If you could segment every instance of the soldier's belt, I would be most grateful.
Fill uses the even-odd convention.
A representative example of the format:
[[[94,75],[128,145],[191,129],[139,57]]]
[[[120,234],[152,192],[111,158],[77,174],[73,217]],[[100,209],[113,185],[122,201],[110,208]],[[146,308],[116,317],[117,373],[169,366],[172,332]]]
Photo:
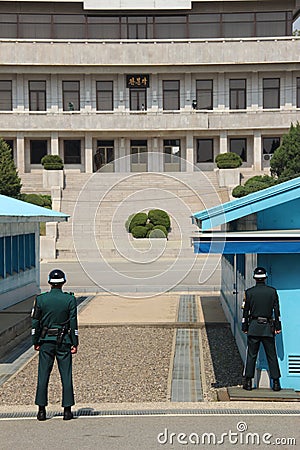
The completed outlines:
[[[58,335],[60,331],[60,329],[58,328],[51,328],[47,330],[47,335],[50,336],[58,336]]]
[[[259,317],[251,317],[251,319],[257,320],[257,323],[260,324],[265,324],[269,323],[272,319],[271,318],[258,316]]]

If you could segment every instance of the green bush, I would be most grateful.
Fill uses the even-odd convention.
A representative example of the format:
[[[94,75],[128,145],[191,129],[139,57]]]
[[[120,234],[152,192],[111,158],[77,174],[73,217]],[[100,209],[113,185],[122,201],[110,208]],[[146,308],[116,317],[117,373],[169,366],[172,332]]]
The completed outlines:
[[[166,237],[165,233],[160,229],[156,228],[152,229],[154,230],[150,230],[147,234],[147,237],[151,239],[156,238],[161,238],[165,239]]]
[[[147,222],[149,223],[146,223],[145,227],[146,227],[148,231],[151,231],[154,227],[154,226],[151,222]]]
[[[137,226],[145,226],[147,222],[148,218],[148,216],[146,213],[140,212],[135,214],[134,214],[130,221],[129,226],[129,232],[133,233],[132,232],[133,228]],[[129,215],[129,217],[127,220],[131,217]]]
[[[147,229],[145,226],[135,226],[132,230],[131,232],[133,237],[136,238],[143,238],[147,237],[148,230]]]
[[[218,154],[215,159],[218,168],[222,169],[231,168],[237,168],[241,166],[243,162],[240,156],[235,153],[231,152],[227,152],[227,153]]]
[[[45,170],[62,170],[64,166],[62,158],[58,155],[52,155],[48,154],[50,155],[45,155],[41,160],[41,162]]]
[[[28,194],[22,193],[20,197],[21,200],[32,204],[50,209],[52,208],[52,202],[51,197],[50,195],[34,194]]]
[[[159,230],[163,232],[166,238],[168,235],[168,231],[165,226],[161,225],[158,225],[154,227],[153,230],[153,231],[155,230]]]
[[[267,175],[263,175],[265,176],[254,176],[247,180],[243,186],[237,186],[233,189],[232,194],[233,197],[239,198],[254,192],[267,188],[276,184],[277,184],[277,180]]]
[[[150,210],[148,214],[148,217],[151,223],[153,223],[154,226],[158,225],[162,225],[163,226],[168,230],[170,229],[170,226],[171,224],[169,215],[164,211],[159,209],[153,209],[155,210]]]
[[[129,231],[129,230],[132,219],[135,215],[134,213],[130,215],[127,219],[125,223],[125,227],[128,233]]]

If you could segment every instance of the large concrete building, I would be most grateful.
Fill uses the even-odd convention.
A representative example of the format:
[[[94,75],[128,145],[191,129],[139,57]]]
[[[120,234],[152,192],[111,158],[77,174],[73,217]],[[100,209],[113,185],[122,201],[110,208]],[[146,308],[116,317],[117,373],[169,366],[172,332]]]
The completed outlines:
[[[244,162],[242,169],[250,173],[268,169],[270,157],[292,122],[299,120],[300,96],[300,38],[292,36],[292,25],[299,13],[300,0],[225,1],[181,0],[110,0],[86,0],[44,1],[11,0],[0,2],[0,134],[12,147],[19,174],[41,170],[41,159],[46,153],[61,154],[66,171],[94,172],[93,156],[99,147],[106,171],[117,172],[156,171],[160,172],[193,171],[195,166],[212,171],[216,154],[231,151],[240,154]]]

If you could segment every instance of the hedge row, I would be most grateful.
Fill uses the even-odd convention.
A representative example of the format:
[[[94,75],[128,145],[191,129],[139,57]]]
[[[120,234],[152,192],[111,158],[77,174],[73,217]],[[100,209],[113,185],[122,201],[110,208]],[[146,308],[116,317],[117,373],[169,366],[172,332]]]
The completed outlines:
[[[30,194],[22,193],[20,196],[20,200],[39,206],[44,207],[50,209],[52,208],[52,204],[51,195],[33,194],[35,193]]]

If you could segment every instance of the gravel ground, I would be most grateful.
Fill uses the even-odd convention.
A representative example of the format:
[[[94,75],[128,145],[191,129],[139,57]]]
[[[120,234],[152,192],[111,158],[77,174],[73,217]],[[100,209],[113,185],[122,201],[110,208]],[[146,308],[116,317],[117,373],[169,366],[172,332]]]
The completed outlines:
[[[168,402],[168,385],[173,337],[176,330],[167,328],[117,327],[108,328],[81,328],[80,333],[80,344],[78,354],[73,357],[73,378],[76,402],[81,404],[131,402]],[[242,362],[229,327],[209,327],[201,331],[205,371],[206,386],[204,390],[204,401],[215,401],[217,389],[223,387],[241,384]],[[32,405],[34,401],[37,376],[37,367],[38,359],[36,356],[20,371],[0,388],[0,405]],[[53,405],[61,405],[61,387],[58,370],[55,364],[50,380],[49,389],[49,403]]]
[[[203,350],[205,371],[206,387],[204,394],[204,399],[210,401],[217,401],[217,389],[233,386],[237,386],[242,384],[243,363],[236,344],[229,326],[220,327],[208,326],[201,330],[201,337]]]
[[[77,355],[73,359],[73,378],[76,403],[127,402],[141,402],[168,401],[167,387],[174,329],[153,328],[113,327],[111,328],[84,328],[80,330],[80,343]],[[29,405],[34,403],[37,374],[38,357],[35,357],[13,378],[0,387],[0,405],[22,404]],[[49,386],[49,404],[61,404],[61,386],[58,370],[55,363],[51,376]]]

